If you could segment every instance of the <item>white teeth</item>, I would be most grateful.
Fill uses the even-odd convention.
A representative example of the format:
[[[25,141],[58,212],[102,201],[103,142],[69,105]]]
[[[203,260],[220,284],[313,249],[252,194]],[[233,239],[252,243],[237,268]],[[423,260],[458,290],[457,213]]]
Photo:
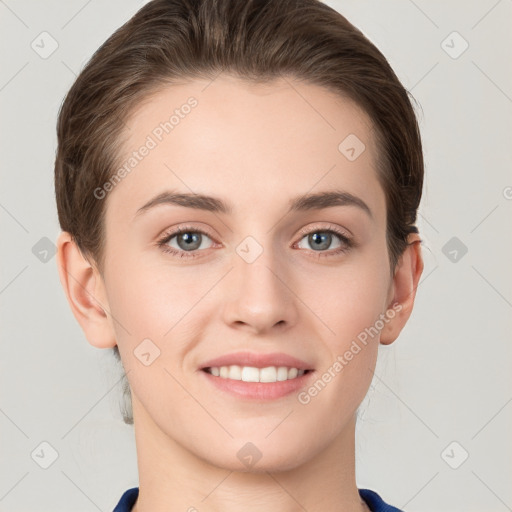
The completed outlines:
[[[275,367],[268,367],[260,369],[259,376],[259,381],[262,382],[276,382],[277,380],[277,371]]]
[[[260,373],[258,368],[250,367],[243,367],[242,370],[241,380],[245,382],[259,382],[259,373]]]
[[[230,366],[212,367],[207,370],[210,373],[215,376],[248,382],[262,382],[269,383],[287,380],[302,376],[305,372],[305,370],[298,370],[297,368],[279,367],[272,366],[263,368],[250,367],[246,366],[242,367],[238,365],[232,365]]]
[[[285,367],[279,367],[277,370],[277,381],[282,381],[287,380],[288,376],[288,369]]]
[[[237,380],[242,380],[242,369],[240,366],[234,365],[229,367],[229,372],[228,374],[230,379]]]

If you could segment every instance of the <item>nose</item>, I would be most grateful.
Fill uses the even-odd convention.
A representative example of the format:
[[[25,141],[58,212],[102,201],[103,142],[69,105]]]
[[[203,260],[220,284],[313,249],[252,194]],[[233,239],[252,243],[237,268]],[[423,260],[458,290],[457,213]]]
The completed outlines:
[[[252,262],[247,261],[237,253],[233,254],[234,267],[225,281],[223,315],[226,324],[253,334],[264,334],[276,328],[283,329],[292,327],[298,319],[298,299],[294,294],[291,273],[286,270],[285,262],[276,257],[275,251],[265,248],[256,260]]]

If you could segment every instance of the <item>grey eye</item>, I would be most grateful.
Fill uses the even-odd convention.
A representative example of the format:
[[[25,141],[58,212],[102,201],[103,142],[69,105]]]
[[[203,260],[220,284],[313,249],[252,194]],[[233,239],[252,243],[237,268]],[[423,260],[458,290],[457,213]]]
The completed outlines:
[[[336,234],[329,231],[320,231],[318,230],[303,237],[299,243],[300,244],[302,240],[306,239],[312,249],[316,251],[320,251],[328,249],[334,249],[340,246],[341,244],[336,247],[330,247],[333,240],[333,236],[339,239],[339,235]],[[305,248],[299,246],[301,248]]]
[[[183,231],[185,232],[178,233],[174,235],[168,240],[167,245],[175,249],[179,249],[185,251],[191,251],[208,248],[203,246],[204,239],[210,239],[206,234],[195,231]],[[177,247],[170,242],[176,241]]]

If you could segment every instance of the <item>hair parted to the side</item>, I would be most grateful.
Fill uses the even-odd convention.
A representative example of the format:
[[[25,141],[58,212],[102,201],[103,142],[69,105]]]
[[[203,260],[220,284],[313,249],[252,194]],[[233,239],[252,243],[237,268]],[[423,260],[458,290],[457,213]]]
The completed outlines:
[[[406,246],[409,232],[418,232],[415,223],[423,186],[424,165],[420,131],[411,101],[412,96],[402,85],[384,56],[367,37],[338,12],[318,0],[152,0],[145,5],[97,50],[74,82],[60,108],[57,127],[58,146],[55,163],[55,189],[59,223],[63,231],[69,232],[84,256],[104,274],[104,221],[106,200],[98,200],[93,191],[110,180],[120,163],[119,153],[126,120],[140,102],[155,92],[176,83],[196,79],[214,79],[221,71],[247,82],[269,82],[282,76],[321,86],[356,103],[372,120],[379,156],[377,173],[386,197],[387,235],[390,269],[392,275]],[[129,407],[122,412],[126,423],[133,423]],[[125,380],[123,393],[130,400],[130,389]],[[119,352],[116,346],[113,351],[119,362]]]

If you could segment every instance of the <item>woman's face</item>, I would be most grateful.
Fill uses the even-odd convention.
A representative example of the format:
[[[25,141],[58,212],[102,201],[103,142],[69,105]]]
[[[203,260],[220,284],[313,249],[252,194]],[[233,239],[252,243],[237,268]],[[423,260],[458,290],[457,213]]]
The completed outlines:
[[[248,85],[223,75],[211,82],[201,81],[172,86],[143,103],[129,119],[121,160],[128,165],[108,187],[107,203],[105,289],[112,326],[131,388],[136,430],[154,438],[171,440],[213,465],[240,470],[257,461],[257,469],[292,468],[313,457],[346,433],[372,379],[382,325],[390,323],[392,290],[387,251],[385,196],[376,176],[376,149],[368,117],[355,105],[316,86],[281,80],[265,85]],[[241,352],[256,356],[268,355],[270,359],[254,361],[235,356],[220,366],[238,362],[249,367],[295,366],[275,353],[299,359],[309,371],[295,380],[253,383],[211,375],[204,370],[212,359]],[[294,370],[258,371],[240,370],[247,380],[263,374],[269,379],[293,377]],[[215,199],[165,201],[163,193],[208,196]],[[237,369],[218,371],[236,377]],[[297,198],[315,196],[316,202]],[[317,195],[331,193],[322,201]],[[161,199],[146,207],[156,196]]]

